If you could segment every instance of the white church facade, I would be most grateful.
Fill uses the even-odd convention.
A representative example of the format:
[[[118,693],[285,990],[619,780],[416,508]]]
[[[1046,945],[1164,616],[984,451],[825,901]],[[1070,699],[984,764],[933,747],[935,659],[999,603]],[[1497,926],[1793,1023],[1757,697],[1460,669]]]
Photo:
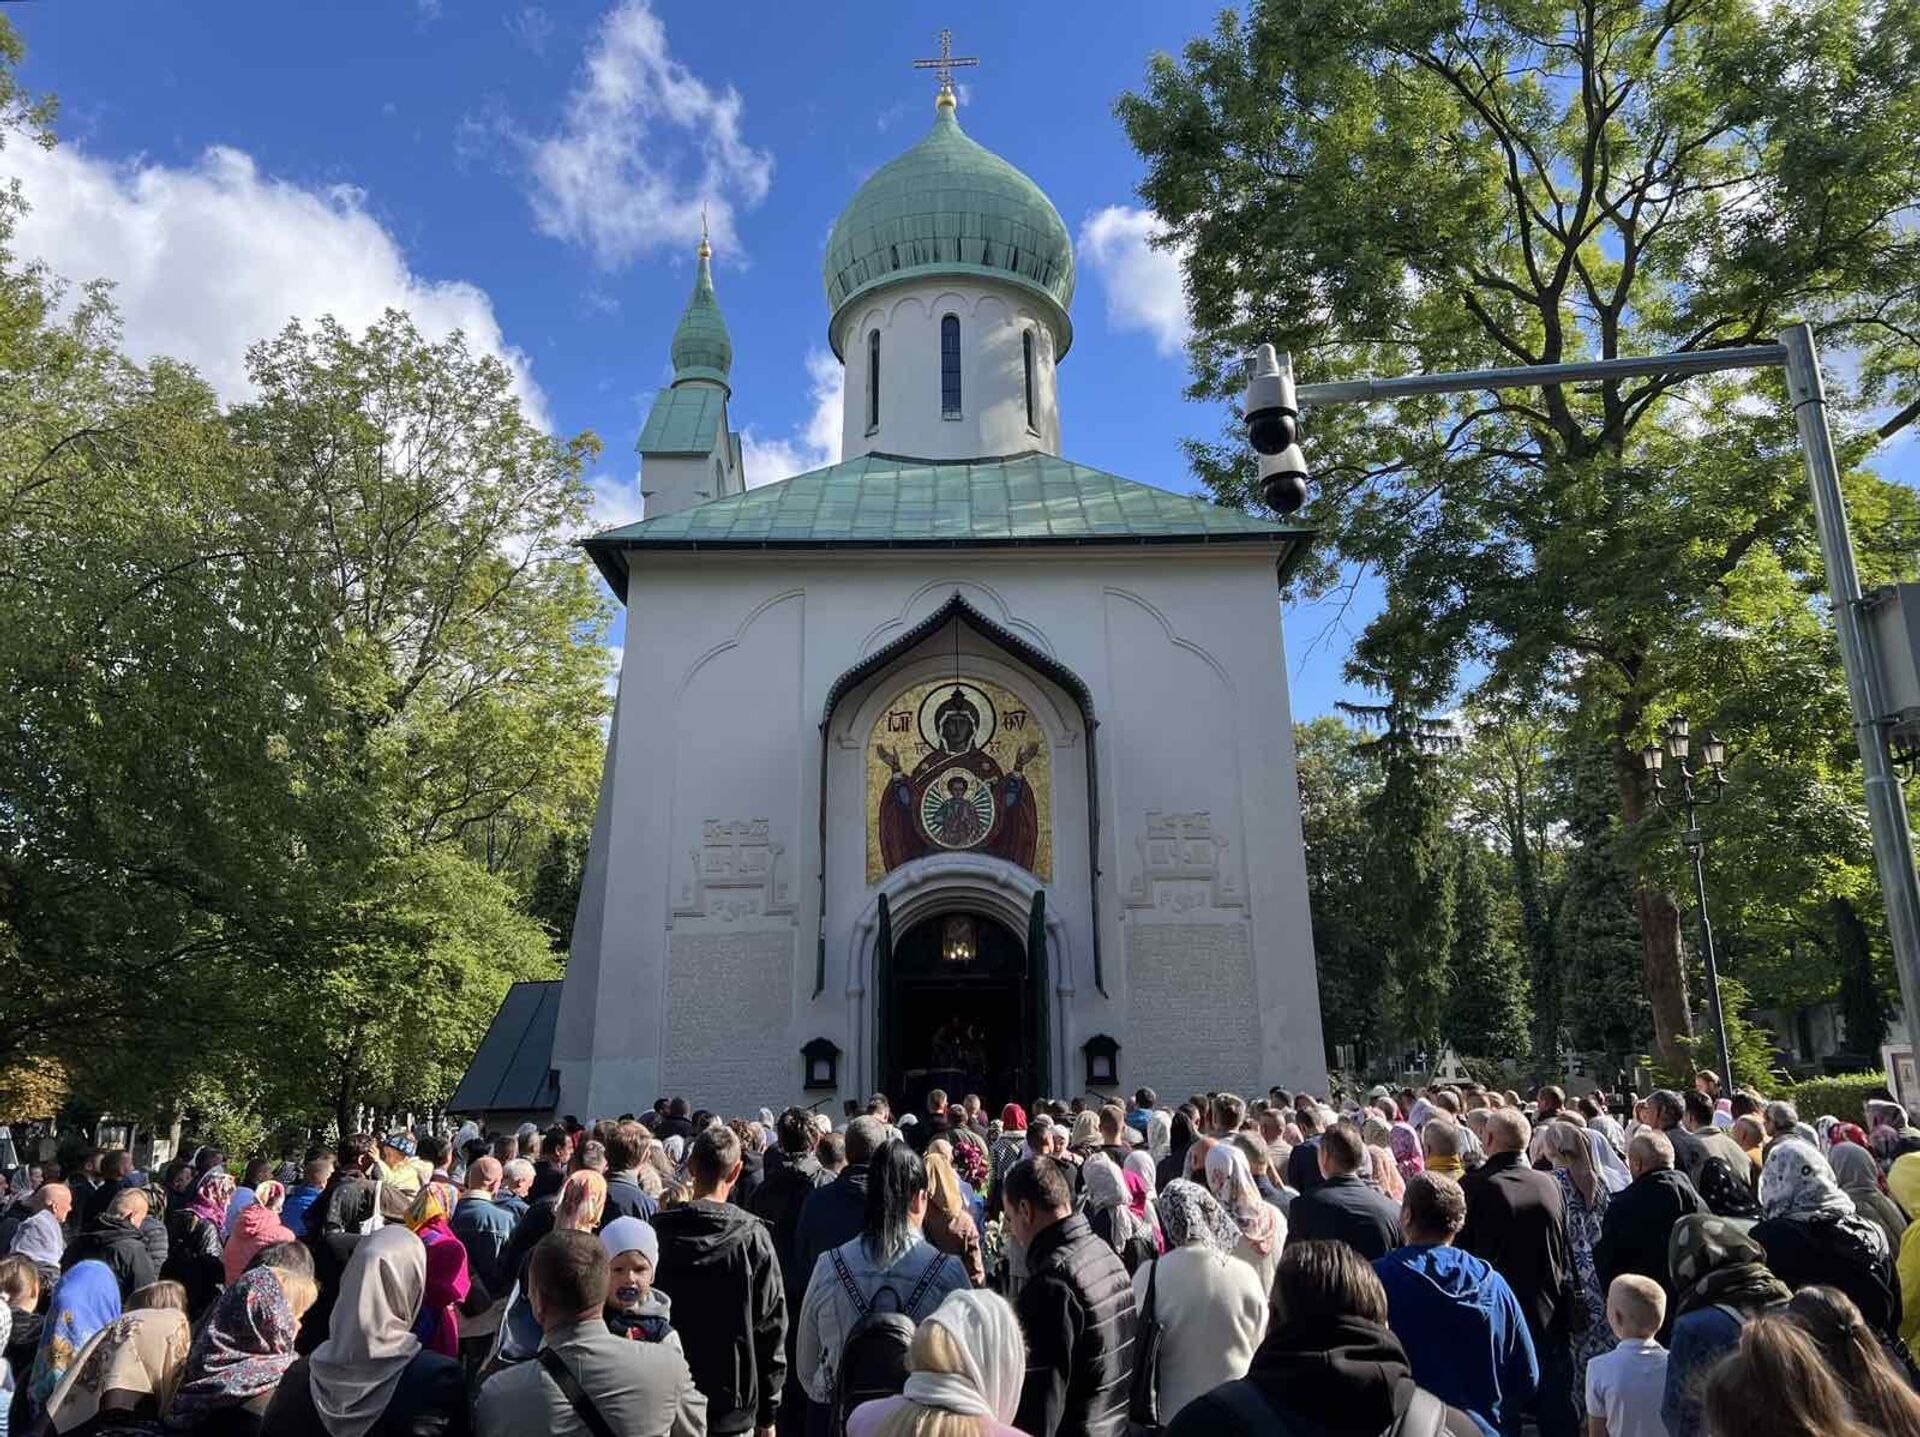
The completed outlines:
[[[1153,1086],[1163,1093],[1323,1084],[1325,1074],[1277,585],[1309,540],[1306,532],[1080,465],[1064,457],[1055,375],[1072,342],[1073,251],[1067,228],[1037,185],[963,134],[945,88],[927,138],[869,178],[835,224],[824,263],[832,348],[846,366],[842,462],[747,490],[729,414],[731,347],[702,246],[696,287],[674,342],[675,381],[657,399],[640,441],[645,519],[587,540],[586,548],[627,611],[625,645],[602,785],[564,983],[489,1037],[462,1092],[483,1090],[482,1059],[541,1075],[537,1097],[495,1101],[585,1116],[635,1111],[668,1094],[727,1113],[888,1093],[898,1108],[937,1086],[999,1102]]]

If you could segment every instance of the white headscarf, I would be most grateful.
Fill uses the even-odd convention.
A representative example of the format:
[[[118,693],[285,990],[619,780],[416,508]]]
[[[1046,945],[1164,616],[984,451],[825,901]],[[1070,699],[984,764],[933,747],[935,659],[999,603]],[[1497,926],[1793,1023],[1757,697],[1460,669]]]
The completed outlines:
[[[948,1374],[913,1371],[908,1377],[903,1394],[915,1404],[992,1420],[1002,1426],[1011,1426],[1019,1405],[1026,1364],[1026,1351],[1017,1317],[1006,1300],[987,1290],[961,1289],[950,1293],[926,1321],[944,1326],[953,1337],[965,1365],[962,1373]]]
[[[1156,1164],[1165,1159],[1171,1151],[1171,1115],[1163,1109],[1156,1109],[1149,1115],[1146,1131],[1147,1148]]]
[[[50,1210],[44,1208],[30,1215],[16,1230],[9,1250],[11,1255],[19,1255],[40,1266],[58,1267],[65,1247],[65,1241],[60,1222]]]
[[[1113,1231],[1116,1244],[1123,1245],[1133,1239],[1140,1227],[1140,1221],[1131,1211],[1128,1194],[1121,1169],[1105,1154],[1097,1152],[1089,1156],[1082,1169],[1086,1211],[1090,1214],[1107,1208],[1113,1211]]]
[[[1624,1190],[1631,1182],[1631,1173],[1605,1136],[1596,1129],[1589,1127],[1583,1131],[1599,1178],[1610,1193],[1616,1193]]]
[[[403,1226],[393,1224],[368,1235],[358,1244],[345,1270],[328,1337],[309,1358],[310,1388],[315,1409],[330,1437],[361,1437],[381,1419],[405,1370],[422,1345],[412,1330],[423,1298],[426,1279],[426,1251],[420,1239]]]

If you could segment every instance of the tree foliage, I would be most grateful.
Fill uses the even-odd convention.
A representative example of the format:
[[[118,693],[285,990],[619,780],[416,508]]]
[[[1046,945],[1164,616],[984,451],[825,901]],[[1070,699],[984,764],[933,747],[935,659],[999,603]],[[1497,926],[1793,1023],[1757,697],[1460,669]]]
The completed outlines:
[[[1151,65],[1143,92],[1123,98],[1119,113],[1149,168],[1140,192],[1183,246],[1196,395],[1225,397],[1238,388],[1238,357],[1262,341],[1292,350],[1309,378],[1509,366],[1766,342],[1799,317],[1858,358],[1857,381],[1834,375],[1855,540],[1869,574],[1904,566],[1915,529],[1912,499],[1859,467],[1875,438],[1849,404],[1911,397],[1920,295],[1920,146],[1920,12],[1904,0],[1821,0],[1763,7],[1746,0],[1615,0],[1601,4],[1498,0],[1266,0]],[[1804,614],[1821,581],[1807,501],[1776,375],[1686,381],[1670,375],[1314,411],[1309,432],[1317,492],[1306,515],[1329,536],[1309,585],[1372,569],[1386,577],[1387,604],[1356,646],[1356,673],[1392,680],[1427,705],[1446,699],[1468,663],[1484,695],[1557,693],[1612,766],[1612,809],[1632,829],[1647,807],[1633,752],[1665,710],[1693,687],[1701,634],[1762,633]],[[1688,1057],[1692,1011],[1671,868],[1630,847],[1642,977],[1662,1054],[1677,1068]],[[1196,469],[1223,502],[1251,504],[1251,465],[1238,446],[1193,445]],[[1729,707],[1764,706],[1765,693],[1748,690]]]

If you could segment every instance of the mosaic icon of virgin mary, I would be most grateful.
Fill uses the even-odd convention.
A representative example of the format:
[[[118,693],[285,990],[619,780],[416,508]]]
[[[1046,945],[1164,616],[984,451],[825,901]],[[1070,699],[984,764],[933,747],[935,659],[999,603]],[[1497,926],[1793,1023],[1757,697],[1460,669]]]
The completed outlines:
[[[875,750],[891,771],[879,813],[879,839],[887,870],[933,851],[981,851],[1033,868],[1039,830],[1032,794],[1022,769],[1041,752],[1037,742],[1022,746],[1009,773],[983,747],[999,726],[990,698],[976,686],[956,682],[943,696],[938,689],[922,705],[918,723],[929,750],[909,775],[894,751],[882,746]]]

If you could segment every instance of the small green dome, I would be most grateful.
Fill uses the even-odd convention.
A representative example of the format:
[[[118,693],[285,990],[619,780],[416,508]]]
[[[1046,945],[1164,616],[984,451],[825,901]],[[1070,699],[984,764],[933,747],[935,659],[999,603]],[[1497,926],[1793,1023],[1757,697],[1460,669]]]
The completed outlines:
[[[1021,171],[968,137],[958,124],[951,95],[941,95],[932,129],[919,143],[878,170],[864,183],[837,219],[828,240],[823,268],[826,296],[834,312],[829,335],[838,351],[838,323],[844,311],[866,292],[904,278],[947,274],[996,278],[1022,286],[1049,302],[1061,355],[1072,341],[1068,312],[1074,288],[1073,246],[1067,227],[1043,191]]]
[[[715,296],[710,269],[710,247],[703,238],[699,251],[696,283],[675,332],[671,348],[675,385],[687,380],[704,379],[727,385],[732,357],[730,337]]]

